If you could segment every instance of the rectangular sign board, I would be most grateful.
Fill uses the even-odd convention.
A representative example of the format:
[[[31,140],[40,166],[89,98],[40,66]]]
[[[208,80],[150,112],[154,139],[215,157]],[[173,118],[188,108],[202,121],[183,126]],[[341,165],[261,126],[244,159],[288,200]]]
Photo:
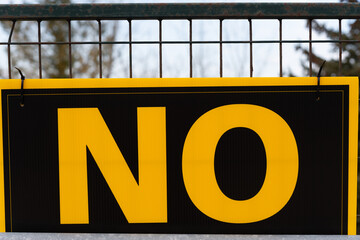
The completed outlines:
[[[323,77],[318,87],[316,78],[207,78],[185,79],[70,79],[24,80],[24,106],[20,106],[21,94],[19,80],[1,80],[0,85],[1,90],[0,167],[0,230],[5,232],[92,232],[139,233],[322,234],[356,234],[358,114],[358,77]]]

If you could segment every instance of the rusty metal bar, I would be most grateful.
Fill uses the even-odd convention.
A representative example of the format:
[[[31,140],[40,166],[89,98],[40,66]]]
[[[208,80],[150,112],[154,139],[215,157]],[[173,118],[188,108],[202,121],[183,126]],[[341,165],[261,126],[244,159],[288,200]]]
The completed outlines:
[[[98,20],[98,24],[99,34],[98,33],[99,41],[99,77],[102,78],[102,69],[103,71],[102,66],[102,31],[101,20]]]
[[[342,23],[340,18],[339,21],[339,72],[339,76],[342,76],[342,40],[341,42],[342,38]]]
[[[247,20],[249,21],[249,38],[250,42],[249,40],[250,46],[250,77],[253,77],[253,47],[252,43],[253,45],[252,34],[252,21],[251,19]]]
[[[11,41],[12,37],[16,22],[16,20],[14,20],[11,28],[8,40],[8,75],[10,80],[12,78],[11,71],[11,49],[10,51]]]
[[[282,19],[279,19],[279,63],[280,67],[279,72],[280,77],[283,77],[283,73],[282,66],[283,64],[282,59],[283,61],[282,56]]]
[[[192,36],[192,19],[189,19],[189,50],[190,66],[189,70],[190,74],[189,73],[191,79],[193,76],[193,70],[192,65],[193,65],[192,63],[193,59],[192,52],[193,54],[192,43],[193,45]]]
[[[162,77],[162,21],[163,20],[159,19],[159,75],[161,79]]]
[[[72,78],[72,48],[71,37],[72,39],[71,34],[71,20],[68,20],[68,36],[69,52],[69,77]]]
[[[309,25],[309,77],[313,76],[312,75],[312,41],[311,43],[312,39],[312,19],[309,19],[308,23]]]
[[[129,77],[132,78],[132,23],[130,19],[128,20],[129,26]]]
[[[360,4],[358,3],[290,3],[191,3],[165,3],[145,3],[143,4],[47,4],[36,5],[24,4],[8,4],[0,5],[0,20],[49,20],[62,19],[81,20],[114,19],[183,19],[219,19],[223,18],[242,19],[296,19],[300,18],[311,19],[345,19],[358,18],[360,14]]]
[[[39,78],[42,79],[42,59],[41,44],[42,46],[41,41],[41,20],[38,20],[38,48],[39,64]]]
[[[223,19],[220,19],[220,45],[219,43],[220,51],[220,77],[223,77],[223,41],[222,43],[223,39],[223,32],[222,34],[223,26]]]

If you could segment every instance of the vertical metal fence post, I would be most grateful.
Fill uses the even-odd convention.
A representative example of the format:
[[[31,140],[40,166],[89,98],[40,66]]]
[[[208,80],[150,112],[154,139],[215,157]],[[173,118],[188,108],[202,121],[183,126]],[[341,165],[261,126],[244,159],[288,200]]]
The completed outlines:
[[[249,33],[250,49],[250,77],[253,77],[253,48],[252,31],[252,19],[247,20],[249,21]]]
[[[280,77],[283,77],[283,73],[282,66],[283,62],[282,61],[282,19],[279,19],[279,63],[280,67],[279,72]]]
[[[341,76],[342,76],[342,22],[340,18],[339,21],[339,71],[338,75]]]
[[[102,70],[102,29],[101,20],[97,20],[98,22],[98,33],[99,37],[98,35],[99,41],[99,76],[101,79],[103,75],[102,72],[103,68]]]
[[[193,76],[193,69],[192,67],[193,63],[192,65],[193,58],[192,53],[193,55],[192,42],[192,19],[189,19],[189,43],[190,41],[189,46],[189,57],[190,63],[189,74],[191,79]]]
[[[129,27],[129,77],[131,78],[133,77],[132,66],[132,24],[131,19],[128,19]]]
[[[41,49],[42,51],[41,44],[42,46],[41,41],[41,20],[38,20],[38,48],[39,64],[39,78],[42,79],[42,54]]]
[[[220,19],[220,47],[219,45],[220,49],[220,77],[223,77],[223,42],[222,44],[223,38],[223,19]]]
[[[312,19],[310,19],[308,20],[309,28],[309,77],[313,76],[312,75]]]
[[[161,79],[162,77],[162,21],[163,20],[159,19],[159,75]]]
[[[73,75],[72,74],[72,45],[71,38],[72,40],[71,33],[71,20],[68,20],[68,36],[69,52],[69,75],[71,79]]]
[[[8,74],[10,80],[12,78],[11,71],[11,43],[12,37],[16,22],[16,20],[13,20],[12,26],[10,32],[8,40],[8,45],[7,43],[8,49]]]

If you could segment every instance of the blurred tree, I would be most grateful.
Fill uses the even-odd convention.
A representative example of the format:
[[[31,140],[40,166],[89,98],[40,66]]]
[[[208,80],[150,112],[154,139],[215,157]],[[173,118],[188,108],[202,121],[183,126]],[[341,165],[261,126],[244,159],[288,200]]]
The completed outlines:
[[[41,47],[41,54],[43,74],[43,78],[65,78],[69,77],[69,69],[70,65],[69,52],[69,44],[48,44]],[[73,76],[78,78],[85,77],[90,78],[99,77],[99,44],[72,44],[72,55],[71,60]],[[32,78],[38,77],[37,69],[38,63],[38,45],[17,45],[11,47],[11,54],[12,66],[18,66],[26,73],[27,77]],[[68,42],[69,32],[67,21],[41,21],[41,42],[50,42],[63,43]],[[71,21],[71,39],[78,42],[85,41],[98,41],[99,27],[97,21]],[[37,23],[32,21],[17,21],[15,27],[11,42],[28,42],[37,41]],[[118,47],[116,52],[113,44],[102,44],[102,61],[103,77],[110,77],[114,64],[114,59],[120,56],[122,51]],[[102,25],[102,41],[114,41],[118,33],[118,21],[110,21]],[[39,0],[38,4],[69,4],[72,0]],[[1,26],[6,32],[10,32],[12,22],[2,22]],[[16,70],[12,69],[12,75],[17,74]],[[120,70],[127,71],[120,66]]]
[[[351,43],[343,42],[342,45],[342,75],[355,76],[360,76],[360,63],[358,59],[360,55],[360,43]],[[313,51],[312,54],[313,70],[312,75],[315,76],[319,68],[325,59],[327,61],[323,69],[323,75],[330,76],[334,76],[339,75],[339,59],[327,59],[315,54]],[[341,39],[344,40],[360,40],[360,20],[357,19],[349,23],[349,31],[345,33],[342,30]],[[328,28],[325,24],[321,24],[316,21],[312,21],[312,26],[313,30],[321,34],[325,34],[329,39],[334,40],[339,40],[339,32],[340,31]],[[302,62],[302,67],[309,73],[308,60],[309,62],[309,50],[299,45],[296,49],[303,52],[307,57],[307,62]],[[339,43],[334,43],[332,48],[334,52],[339,51]],[[358,0],[341,0],[341,2],[358,2]]]

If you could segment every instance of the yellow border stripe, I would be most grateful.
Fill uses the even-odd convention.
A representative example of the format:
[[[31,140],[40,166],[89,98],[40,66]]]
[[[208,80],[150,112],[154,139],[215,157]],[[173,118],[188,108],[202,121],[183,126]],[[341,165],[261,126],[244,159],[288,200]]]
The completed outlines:
[[[0,232],[5,232],[6,228],[5,227],[5,193],[4,174],[4,161],[3,156],[4,158],[3,149],[3,136],[2,109],[2,98],[0,95],[0,110],[1,108],[0,114],[1,112],[0,121]],[[1,87],[1,83],[0,85]]]
[[[24,85],[25,89],[62,89],[81,88],[137,88],[166,87],[190,87],[235,86],[313,86],[317,84],[317,77],[281,78],[276,77],[274,78],[168,78],[108,79],[26,79]],[[349,85],[349,160],[349,176],[348,215],[348,234],[352,235],[356,234],[357,187],[357,162],[358,140],[358,110],[359,82],[358,77],[321,77],[321,85]],[[4,180],[3,137],[3,130],[0,126],[0,227],[0,232],[5,232],[5,207]],[[21,84],[20,79],[4,79],[0,81],[0,89],[20,89]],[[0,109],[2,115],[2,106],[0,97]],[[0,125],[2,127],[2,118],[0,115]]]
[[[354,78],[350,83],[349,90],[350,94],[349,95],[349,172],[348,213],[348,235],[356,235],[357,209],[357,185],[358,163],[357,159],[358,153],[358,123],[359,105],[358,107],[359,99],[359,82],[358,78]]]

